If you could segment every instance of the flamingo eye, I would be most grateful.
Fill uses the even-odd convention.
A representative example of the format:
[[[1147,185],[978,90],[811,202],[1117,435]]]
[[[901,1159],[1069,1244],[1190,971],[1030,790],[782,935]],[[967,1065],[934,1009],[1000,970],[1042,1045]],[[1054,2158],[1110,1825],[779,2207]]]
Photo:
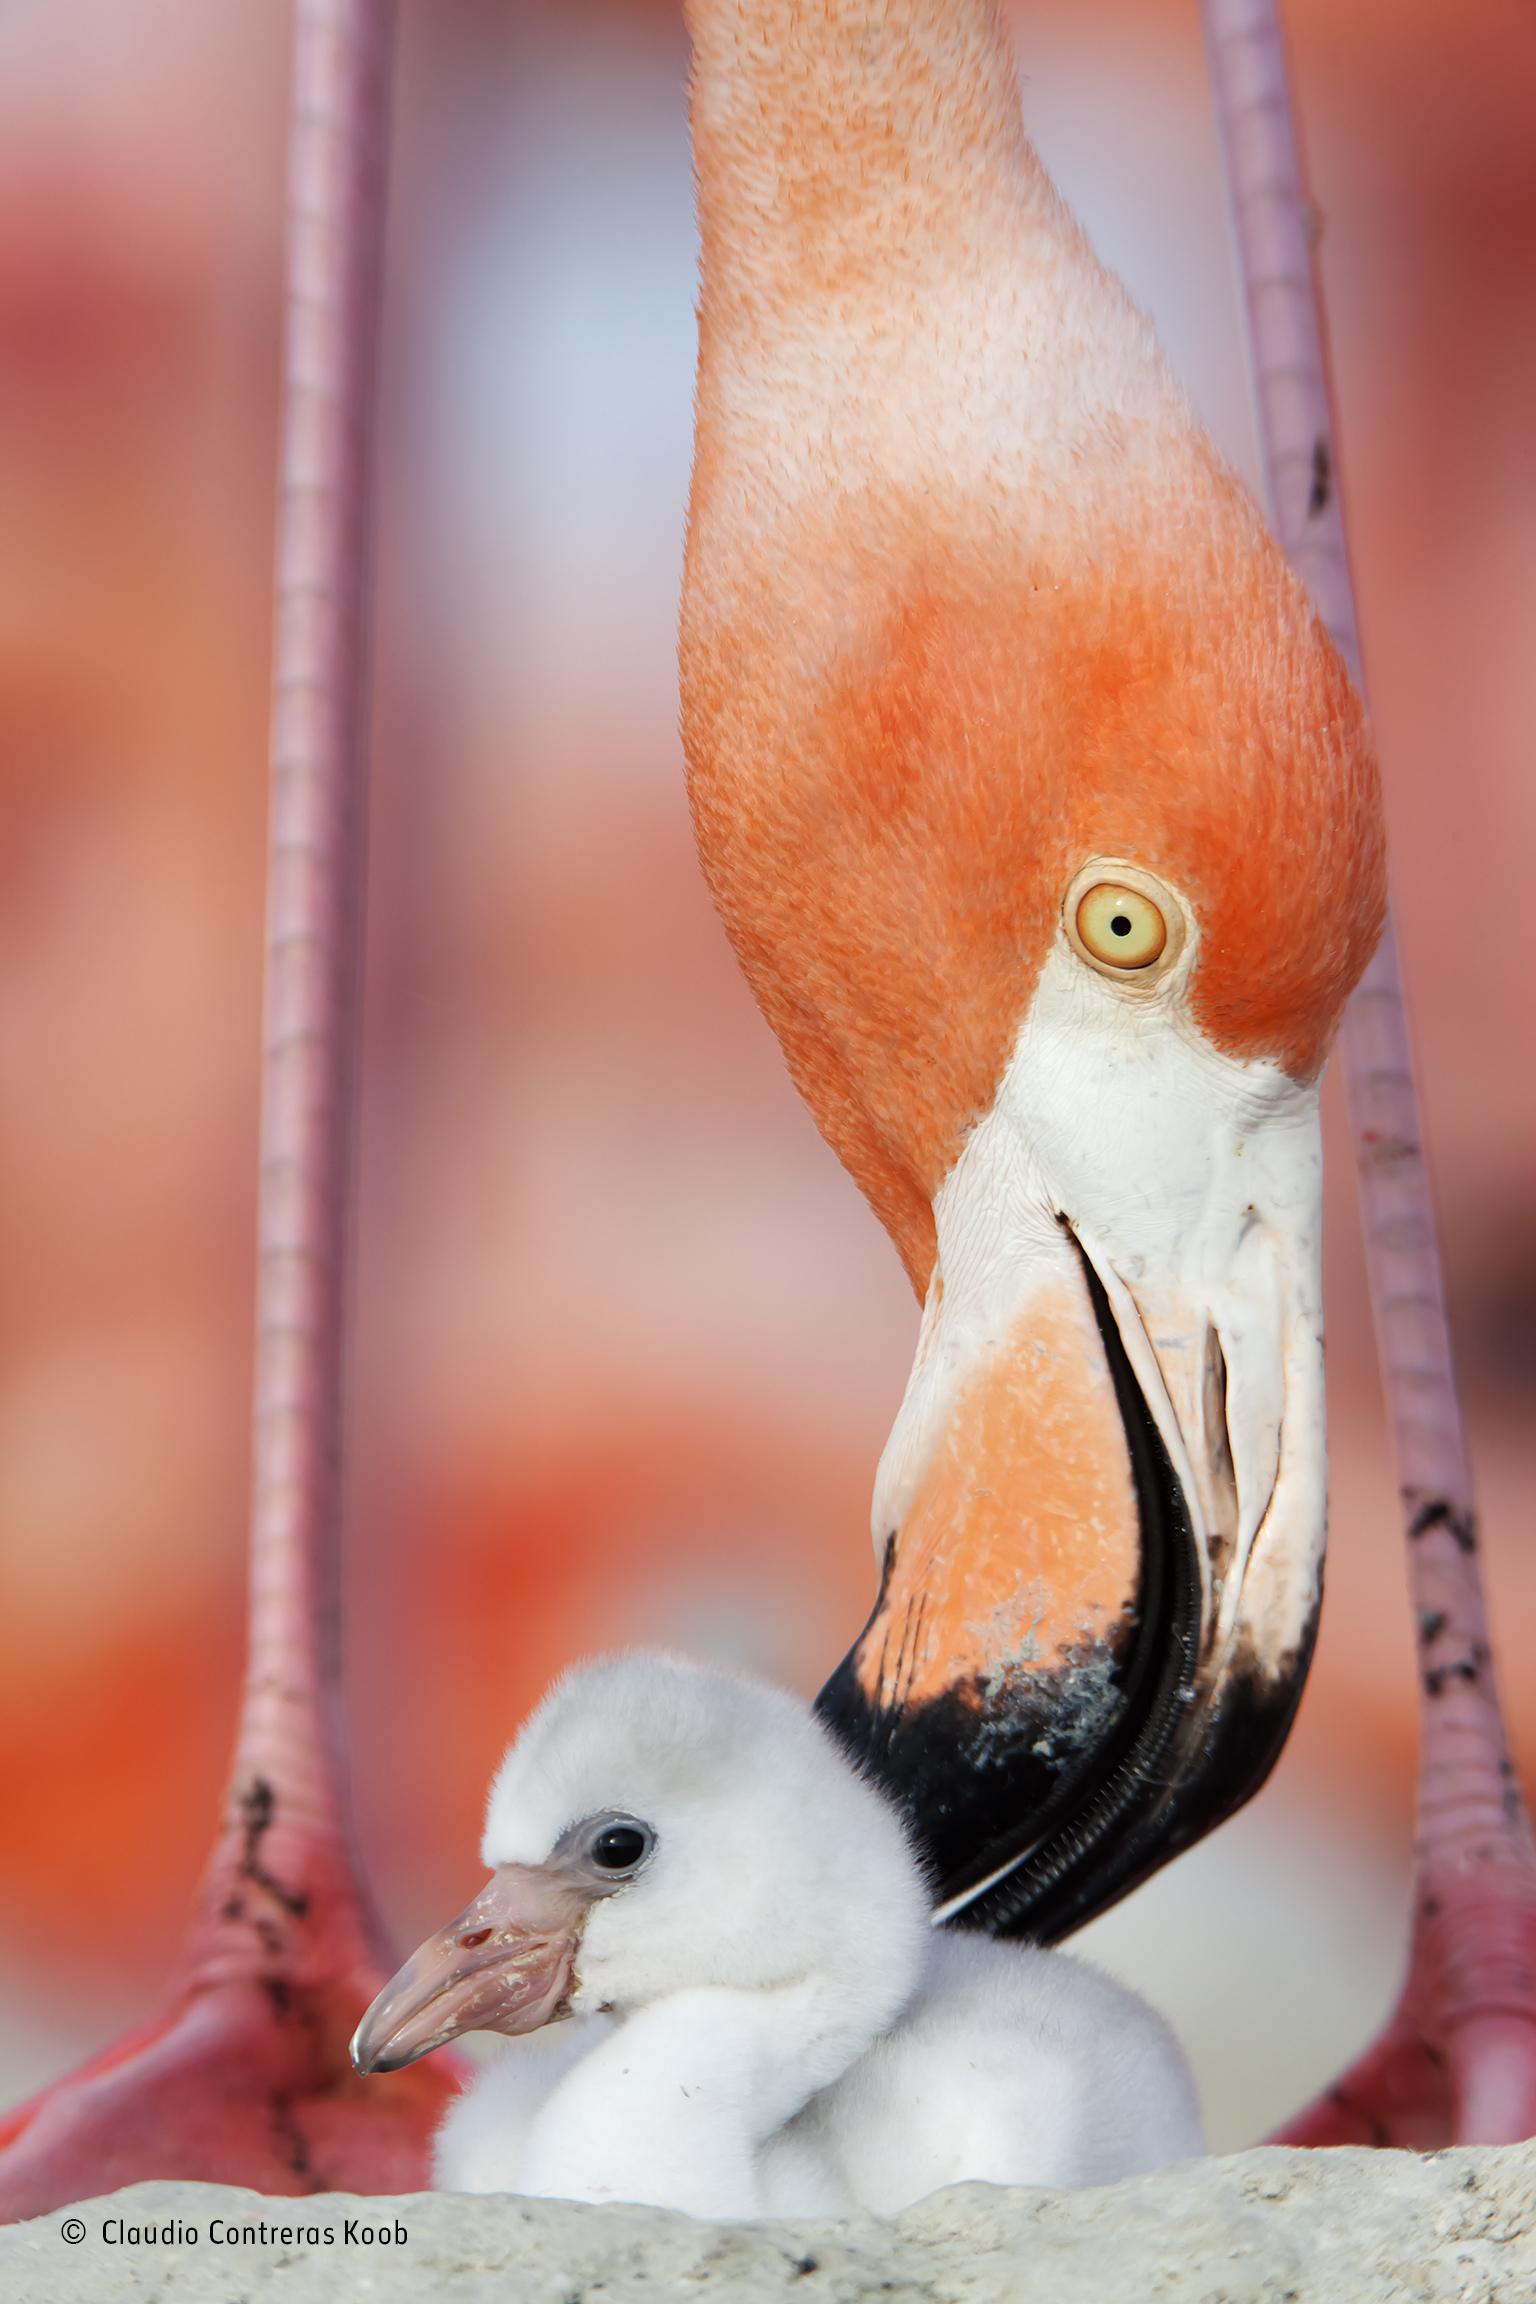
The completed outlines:
[[[1099,859],[1079,872],[1067,892],[1064,908],[1065,931],[1078,957],[1102,974],[1146,982],[1160,980],[1180,955],[1184,941],[1184,913],[1178,901],[1156,878],[1137,867]]]
[[[611,1813],[588,1821],[582,1832],[587,1860],[594,1869],[616,1885],[634,1875],[646,1862],[655,1844],[656,1834],[651,1826],[632,1816]]]
[[[1149,966],[1161,956],[1167,945],[1167,925],[1159,908],[1136,890],[1103,882],[1088,891],[1079,902],[1076,918],[1077,932],[1094,957],[1109,965],[1133,969]]]
[[[598,1835],[593,1845],[593,1859],[601,1868],[610,1872],[633,1870],[647,1851],[646,1837],[637,1827],[618,1825],[608,1828]]]

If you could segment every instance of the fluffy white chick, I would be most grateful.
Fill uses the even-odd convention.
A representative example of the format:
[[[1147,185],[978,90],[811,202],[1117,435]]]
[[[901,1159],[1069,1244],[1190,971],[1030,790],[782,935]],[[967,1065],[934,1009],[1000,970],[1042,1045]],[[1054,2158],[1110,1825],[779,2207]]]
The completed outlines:
[[[1136,1996],[1063,1956],[933,1931],[926,1887],[899,1818],[798,1699],[763,1683],[638,1651],[584,1666],[561,1679],[510,1748],[492,1788],[482,1852],[494,1875],[475,1902],[411,1960],[363,2018],[353,2048],[362,2069],[393,2069],[468,2028],[527,2034],[470,2083],[438,2136],[435,2178],[441,2188],[656,2203],[723,2220],[777,2213],[889,2212],[943,2184],[968,2179],[1065,2185],[1105,2180],[1201,2149],[1193,2083],[1173,2036]]]

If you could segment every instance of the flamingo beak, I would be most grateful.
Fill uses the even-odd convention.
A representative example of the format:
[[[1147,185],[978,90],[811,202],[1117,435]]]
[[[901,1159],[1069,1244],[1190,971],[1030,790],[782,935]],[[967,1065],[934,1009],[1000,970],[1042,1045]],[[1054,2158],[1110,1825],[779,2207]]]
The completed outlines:
[[[437,1935],[424,1942],[370,2004],[349,2046],[353,2065],[361,2073],[396,2071],[466,2031],[485,2030],[514,2035],[532,2031],[567,2013],[582,1925],[594,1896],[558,1863],[535,1867],[500,1866],[475,1900]]]
[[[1240,1805],[1268,1775],[1298,1704],[1319,1610],[1326,1502],[1315,1121],[1304,1113],[1230,1168],[1203,1174],[1191,1222],[1136,1236],[1133,1204],[1115,1202],[1097,1227],[1040,1204],[989,1263],[939,1225],[940,1250],[912,1379],[876,1484],[882,1587],[865,1633],[819,1697],[820,1710],[866,1768],[896,1796],[929,1860],[941,1918],[1051,1942],[1092,1917]]]

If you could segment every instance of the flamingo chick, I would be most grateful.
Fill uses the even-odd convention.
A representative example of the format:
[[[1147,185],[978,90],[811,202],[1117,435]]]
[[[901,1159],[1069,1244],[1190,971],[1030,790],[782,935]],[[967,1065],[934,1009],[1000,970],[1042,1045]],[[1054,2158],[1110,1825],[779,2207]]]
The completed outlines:
[[[440,2188],[654,2204],[713,2218],[897,2210],[943,2185],[968,2180],[1070,2187],[1113,2180],[1203,2149],[1191,2071],[1167,2027],[1136,1995],[1062,1954],[932,1930],[926,1881],[897,1811],[810,1713],[785,1691],[666,1656],[636,1652],[581,1667],[560,1680],[509,1750],[492,1788],[482,1853],[494,1876],[468,1908],[418,1951],[367,2011],[352,2044],[359,2070],[392,2072],[468,2029],[530,2035],[470,2083],[439,2132],[435,2177]]]

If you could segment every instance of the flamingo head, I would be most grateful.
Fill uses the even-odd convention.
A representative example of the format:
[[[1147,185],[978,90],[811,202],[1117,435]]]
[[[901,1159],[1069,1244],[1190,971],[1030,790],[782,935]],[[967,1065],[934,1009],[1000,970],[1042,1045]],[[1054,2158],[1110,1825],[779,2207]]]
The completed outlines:
[[[415,1952],[362,2016],[351,2049],[359,2071],[393,2071],[471,2029],[527,2034],[572,2014],[627,2016],[679,1993],[706,1990],[775,1994],[814,1977],[821,1987],[821,2022],[864,2043],[893,2020],[919,1978],[929,1933],[926,1889],[902,1823],[801,1701],[774,1686],[639,1649],[588,1662],[565,1674],[521,1728],[491,1787],[482,1852],[492,1874],[473,1902]]]
[[[1088,1917],[1237,1805],[1268,1773],[1297,1704],[1318,1617],[1326,1503],[1320,1276],[1319,1072],[1384,918],[1383,842],[1375,762],[1358,700],[1302,589],[1168,376],[1146,323],[1096,262],[1023,143],[1009,64],[990,5],[782,11],[777,46],[725,38],[750,9],[695,0],[695,130],[704,254],[697,448],[682,636],[684,734],[699,852],[736,951],[817,1121],[891,1233],[924,1305],[915,1365],[874,1485],[875,1611],[820,1700],[826,1716],[902,1804],[956,1918],[1050,1938]],[[794,44],[823,41],[814,111]]]

